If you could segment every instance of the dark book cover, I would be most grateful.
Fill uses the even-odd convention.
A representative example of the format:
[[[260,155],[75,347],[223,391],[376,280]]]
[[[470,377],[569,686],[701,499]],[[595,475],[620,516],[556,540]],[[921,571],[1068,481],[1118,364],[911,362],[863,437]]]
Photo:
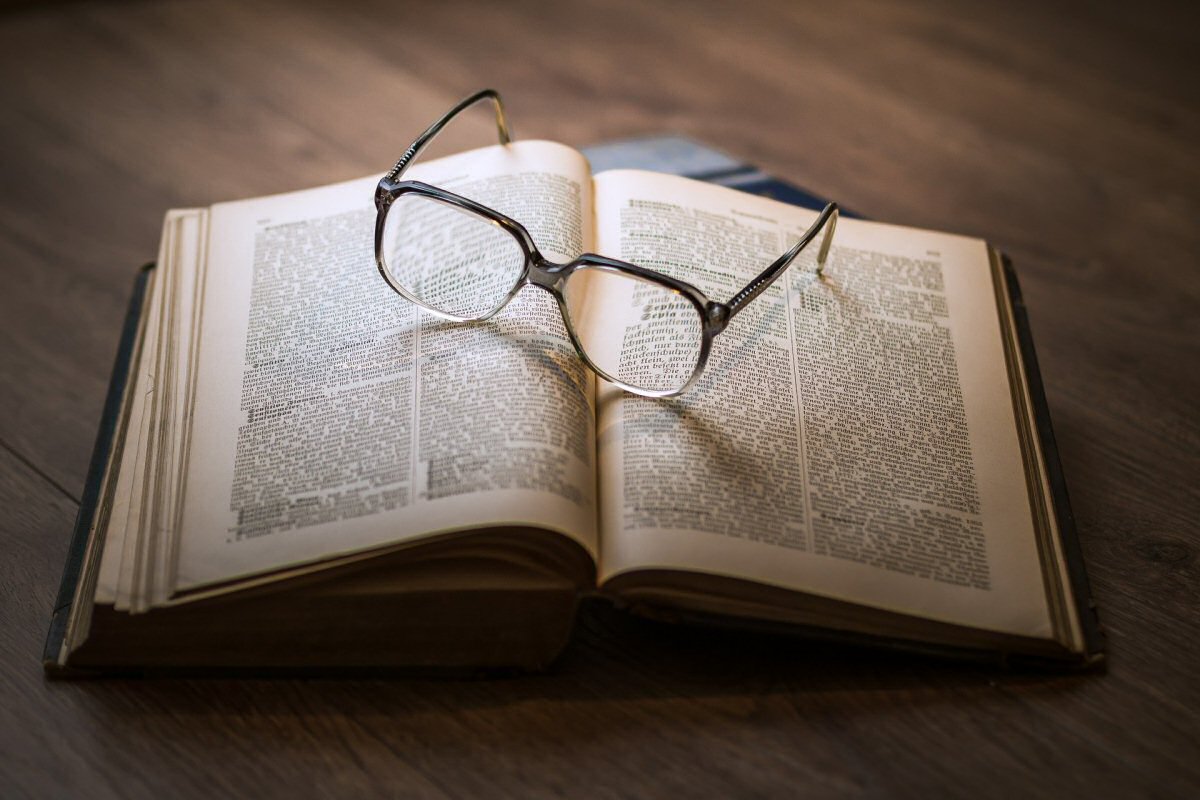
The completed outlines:
[[[122,403],[133,366],[132,361],[149,278],[154,266],[151,262],[138,271],[122,327],[106,397],[58,593],[51,616],[49,630],[43,654],[43,663],[49,671],[59,666],[60,656],[69,618],[75,601],[88,543],[99,510],[106,466],[115,441]]]

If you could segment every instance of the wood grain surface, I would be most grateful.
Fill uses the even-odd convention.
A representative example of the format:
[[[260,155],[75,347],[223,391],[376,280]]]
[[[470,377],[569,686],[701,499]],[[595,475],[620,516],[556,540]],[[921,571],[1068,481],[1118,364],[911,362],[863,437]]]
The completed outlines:
[[[1200,44],[1190,4],[790,2],[304,3],[180,2],[2,3],[0,14],[0,797],[411,796],[415,797],[1196,796],[1200,791],[1200,565],[1200,258]],[[1085,556],[1112,654],[1106,674],[1068,676],[1006,671],[748,636],[667,630],[596,609],[551,674],[502,680],[213,680],[45,682],[38,660],[135,267],[154,257],[163,210],[332,182],[384,170],[418,131],[462,95],[487,84],[504,91],[516,134],[584,145],[615,137],[676,131],[710,142],[874,218],[984,236],[1011,253],[1021,276]],[[453,146],[488,142],[484,118],[460,128]]]

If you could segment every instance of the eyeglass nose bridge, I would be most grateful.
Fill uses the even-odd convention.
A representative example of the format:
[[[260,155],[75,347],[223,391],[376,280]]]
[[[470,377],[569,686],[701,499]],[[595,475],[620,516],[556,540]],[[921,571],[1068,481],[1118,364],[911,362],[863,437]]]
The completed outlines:
[[[561,296],[565,282],[571,271],[571,264],[561,264],[549,261],[538,253],[530,257],[524,283],[543,289],[556,296]]]

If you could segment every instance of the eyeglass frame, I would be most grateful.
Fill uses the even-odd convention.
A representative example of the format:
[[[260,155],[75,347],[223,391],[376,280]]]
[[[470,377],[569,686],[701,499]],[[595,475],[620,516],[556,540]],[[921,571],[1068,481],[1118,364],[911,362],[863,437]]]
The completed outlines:
[[[493,101],[500,145],[511,144],[512,138],[499,93],[487,88],[464,99],[424,131],[411,145],[377,185],[374,199],[377,210],[375,233],[375,255],[377,268],[389,287],[408,300],[438,316],[456,322],[484,322],[499,313],[527,285],[539,286],[554,296],[573,346],[586,365],[603,379],[637,395],[654,398],[675,397],[687,391],[704,371],[714,340],[740,311],[775,282],[808,244],[825,228],[817,258],[816,275],[822,277],[838,216],[838,204],[829,202],[797,242],[725,303],[711,300],[703,291],[686,281],[631,263],[587,252],[562,265],[544,258],[524,225],[493,209],[449,191],[418,181],[398,179],[423,149],[460,113],[484,99]],[[479,317],[460,317],[432,307],[401,286],[389,273],[383,255],[384,226],[390,206],[407,193],[422,196],[475,214],[501,228],[515,239],[525,256],[521,274],[510,291],[494,309]],[[629,275],[635,279],[657,284],[689,300],[701,319],[701,346],[695,367],[685,383],[677,389],[658,391],[633,386],[607,373],[591,360],[575,331],[564,292],[567,279],[582,267]]]

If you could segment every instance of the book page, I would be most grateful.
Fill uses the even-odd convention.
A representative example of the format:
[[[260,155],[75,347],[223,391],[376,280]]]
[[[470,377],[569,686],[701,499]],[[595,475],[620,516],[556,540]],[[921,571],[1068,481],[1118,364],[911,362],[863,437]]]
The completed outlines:
[[[139,321],[139,329],[130,358],[127,393],[122,409],[124,434],[114,436],[114,447],[121,445],[121,450],[105,477],[105,491],[109,501],[103,530],[104,542],[95,590],[95,602],[103,603],[121,602],[127,606],[132,580],[130,575],[141,497],[138,491],[148,449],[146,438],[153,387],[155,357],[158,351],[159,323],[162,300],[164,268],[170,268],[179,219],[206,212],[180,209],[167,212],[155,269],[149,273]]]
[[[170,210],[165,218],[162,242],[150,284],[149,306],[144,315],[131,377],[127,430],[111,496],[105,508],[105,547],[97,584],[97,602],[114,602],[118,609],[146,610],[152,597],[165,597],[165,582],[172,569],[174,537],[181,500],[179,493],[184,463],[197,315],[195,304],[202,275],[204,228],[208,213],[205,209]]]
[[[1050,637],[1052,632],[1007,375],[987,249],[979,240],[843,218],[839,224],[824,278],[814,275],[815,241],[773,286],[741,312],[715,341],[705,374],[687,394],[667,401],[634,397],[606,384],[597,389],[601,496],[601,579],[648,568],[685,570],[746,579],[926,618],[1023,635]],[[598,252],[672,274],[699,287],[713,300],[724,302],[795,242],[816,216],[815,212],[681,178],[617,170],[595,176]],[[631,308],[606,310],[611,326]]]
[[[483,526],[537,526],[564,532],[595,553],[594,383],[573,352],[552,297],[535,287],[525,287],[502,313],[485,323],[453,324],[437,318],[389,289],[374,261],[375,177],[318,189],[212,207],[191,444],[179,541],[177,591],[444,532]],[[524,223],[547,258],[561,261],[584,251],[593,239],[590,178],[585,158],[571,149],[542,141],[480,149],[414,167],[406,175],[474,199]],[[452,231],[430,246],[453,248],[456,242]]]

